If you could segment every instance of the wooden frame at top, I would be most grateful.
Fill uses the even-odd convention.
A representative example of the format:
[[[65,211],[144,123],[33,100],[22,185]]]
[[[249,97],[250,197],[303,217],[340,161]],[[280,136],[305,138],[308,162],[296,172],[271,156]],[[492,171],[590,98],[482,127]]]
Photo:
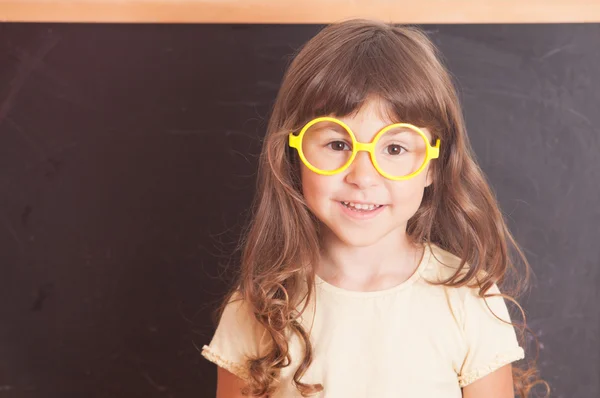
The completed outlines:
[[[547,23],[574,22],[600,22],[600,0],[0,0],[0,22],[104,22],[127,23],[271,23],[302,24],[307,23],[324,24],[355,17],[372,18],[397,23]]]

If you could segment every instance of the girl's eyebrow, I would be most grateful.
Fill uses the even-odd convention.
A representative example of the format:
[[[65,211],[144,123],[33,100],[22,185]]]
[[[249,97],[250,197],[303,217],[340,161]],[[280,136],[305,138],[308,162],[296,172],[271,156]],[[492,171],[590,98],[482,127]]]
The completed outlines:
[[[337,132],[345,132],[345,131],[344,127],[336,123],[327,121],[328,122],[321,122],[316,125],[315,125],[311,127],[317,129],[315,130],[319,130],[328,129],[326,130],[331,131],[333,130]]]
[[[412,131],[407,128],[394,128],[392,129],[387,131],[386,134],[394,135],[405,134],[412,132]]]
[[[391,136],[395,137],[401,135],[402,135],[415,139],[421,139],[421,136],[419,135],[415,132],[407,128],[400,128],[398,129],[393,129],[387,132],[386,131],[386,136]]]

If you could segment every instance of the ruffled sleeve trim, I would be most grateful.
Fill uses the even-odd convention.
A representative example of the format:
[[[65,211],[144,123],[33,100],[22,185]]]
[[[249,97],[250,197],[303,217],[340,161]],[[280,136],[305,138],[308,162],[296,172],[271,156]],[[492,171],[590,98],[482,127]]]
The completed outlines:
[[[510,363],[524,358],[525,354],[523,348],[517,347],[510,351],[496,356],[496,358],[489,364],[470,371],[458,377],[460,387],[464,387]]]
[[[220,367],[225,369],[244,380],[248,381],[249,377],[248,372],[244,366],[238,363],[225,359],[218,354],[213,351],[209,346],[204,345],[201,353],[203,357],[212,362]]]

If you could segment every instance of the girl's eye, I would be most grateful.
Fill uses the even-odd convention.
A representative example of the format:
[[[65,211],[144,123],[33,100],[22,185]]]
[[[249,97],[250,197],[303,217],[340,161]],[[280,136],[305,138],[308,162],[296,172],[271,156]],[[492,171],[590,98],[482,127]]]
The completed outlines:
[[[335,151],[338,151],[351,150],[350,148],[345,142],[341,141],[333,141],[326,145]]]
[[[407,150],[403,147],[399,145],[395,144],[390,144],[392,145],[387,146],[387,153],[390,155],[398,155],[402,153],[402,151],[406,151]]]

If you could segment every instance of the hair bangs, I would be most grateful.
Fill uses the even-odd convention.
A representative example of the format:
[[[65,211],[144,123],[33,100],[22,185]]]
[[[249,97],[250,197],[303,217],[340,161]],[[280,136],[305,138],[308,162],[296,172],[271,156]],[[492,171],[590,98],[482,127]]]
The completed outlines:
[[[317,54],[322,58],[313,63],[314,70],[307,69],[304,74],[306,81],[300,85],[306,88],[299,97],[295,108],[294,129],[298,130],[311,119],[321,116],[330,116],[343,117],[357,113],[369,98],[379,98],[385,105],[385,114],[379,116],[392,122],[403,122],[431,128],[436,132],[443,124],[443,110],[434,88],[434,81],[425,69],[426,60],[421,58],[419,52],[398,51],[399,45],[394,41],[401,40],[392,32],[381,32],[361,41],[348,43],[334,51],[321,51]]]

